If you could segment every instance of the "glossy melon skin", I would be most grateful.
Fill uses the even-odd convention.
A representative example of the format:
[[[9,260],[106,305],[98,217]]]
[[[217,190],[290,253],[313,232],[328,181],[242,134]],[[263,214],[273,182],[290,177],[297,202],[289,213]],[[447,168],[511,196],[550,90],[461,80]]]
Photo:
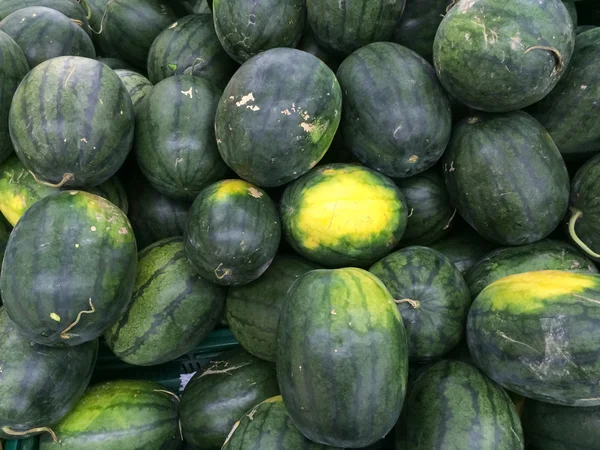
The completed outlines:
[[[405,394],[408,371],[408,351],[405,329],[392,297],[380,280],[362,269],[346,268],[333,270],[313,270],[300,277],[290,288],[280,316],[277,333],[277,374],[282,396],[292,420],[301,433],[316,443],[340,447],[358,448],[373,444],[388,434],[399,416]]]
[[[391,177],[408,177],[424,171],[433,165],[442,155],[450,138],[452,120],[449,100],[437,78],[433,67],[413,51],[394,43],[376,42],[361,48],[346,58],[337,71],[337,75],[343,94],[342,122],[340,126],[346,147],[365,165]]]
[[[281,200],[280,209],[286,239],[301,256],[327,267],[359,266],[367,267],[388,253],[397,245],[405,230],[407,221],[407,208],[403,194],[393,181],[383,175],[359,165],[341,164],[331,164],[318,167],[287,187]]]
[[[197,197],[190,210],[185,231],[185,247],[188,258],[202,277],[212,282],[223,285],[235,285],[246,284],[258,278],[270,265],[277,251],[281,235],[281,225],[274,203],[264,191],[242,180],[223,180],[206,187]]]
[[[472,108],[492,112],[505,112],[514,111],[530,105],[542,99],[553,89],[564,74],[572,55],[575,41],[574,25],[562,0],[546,0],[541,4],[527,0],[508,0],[500,3],[495,0],[473,0],[456,5],[446,14],[437,31],[434,43],[434,63],[438,77],[447,92]]]
[[[8,314],[25,336],[37,343],[50,346],[75,346],[97,338],[124,313],[130,301],[137,267],[137,249],[131,225],[122,211],[103,198],[81,191],[65,191],[41,199],[25,212],[11,234],[6,250],[0,281],[1,294]]]
[[[548,133],[536,120],[527,114],[521,111],[499,115],[478,114],[465,119],[455,126],[451,141],[443,158],[445,182],[452,202],[462,217],[485,238],[502,245],[523,245],[535,242],[549,235],[559,224],[567,209],[569,193],[569,179],[565,163]]]
[[[217,110],[215,128],[217,141],[222,159],[242,178],[261,187],[271,187],[283,185],[305,174],[320,161],[331,144],[341,117],[341,89],[333,72],[319,59],[305,52],[287,48],[278,48],[263,52],[245,62],[234,75],[225,89]]]
[[[16,92],[10,109],[9,124],[11,138],[17,155],[25,167],[33,172],[41,180],[55,184],[62,183],[71,187],[94,186],[103,182],[115,174],[127,157],[133,140],[134,124],[134,109],[126,89],[117,75],[109,67],[95,60],[73,56],[64,56],[45,61],[28,73]]]

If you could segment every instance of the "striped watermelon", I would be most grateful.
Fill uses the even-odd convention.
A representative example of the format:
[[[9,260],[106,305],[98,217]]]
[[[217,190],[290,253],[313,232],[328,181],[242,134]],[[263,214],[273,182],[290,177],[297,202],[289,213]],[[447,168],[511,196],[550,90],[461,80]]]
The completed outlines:
[[[9,123],[11,136],[17,155],[25,167],[33,172],[40,179],[46,182],[72,186],[92,186],[102,183],[115,174],[126,158],[133,140],[134,116],[133,106],[125,87],[115,73],[107,66],[97,61],[81,57],[67,56],[51,59],[39,65],[29,72],[15,93],[10,112]]]
[[[140,74],[131,70],[125,69],[114,69],[115,72],[119,77],[125,86],[135,109],[152,89],[153,85],[147,78]]]
[[[81,1],[75,0],[3,0],[0,3],[0,21],[12,13],[18,10],[30,7],[47,7],[56,10],[65,15],[89,34],[92,34],[89,26],[86,8],[88,0]]]
[[[186,257],[182,237],[176,237],[159,241],[141,251],[139,255],[138,270],[131,302],[126,313],[105,332],[106,341],[113,353],[122,360],[130,364],[146,366],[158,364],[176,359],[196,346],[213,330],[221,316],[225,300],[225,289],[204,280],[198,276]]]

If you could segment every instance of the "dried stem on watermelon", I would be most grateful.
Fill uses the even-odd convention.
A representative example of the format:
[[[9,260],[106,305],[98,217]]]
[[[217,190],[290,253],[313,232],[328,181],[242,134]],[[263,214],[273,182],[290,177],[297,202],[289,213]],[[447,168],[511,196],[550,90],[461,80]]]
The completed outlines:
[[[2,427],[2,432],[8,435],[18,437],[26,436],[33,433],[39,433],[46,432],[50,434],[54,442],[58,442],[58,438],[53,430],[47,427],[40,427],[34,428],[21,432],[13,430],[9,427]]]
[[[420,303],[419,301],[406,298],[404,299],[395,300],[393,301],[397,304],[408,303],[415,309],[417,309],[420,307]]]
[[[600,258],[600,254],[595,252],[586,244],[579,238],[577,234],[575,229],[575,225],[578,219],[583,216],[583,212],[580,210],[575,208],[571,208],[572,215],[569,221],[569,233],[574,242],[583,250],[589,255],[595,258]]]
[[[90,314],[95,312],[95,308],[94,307],[91,299],[89,299],[90,310],[88,310],[80,311],[77,316],[76,320],[65,329],[62,331],[60,335],[62,339],[68,340],[77,335],[72,335],[67,333],[76,326],[80,321],[83,314]]]

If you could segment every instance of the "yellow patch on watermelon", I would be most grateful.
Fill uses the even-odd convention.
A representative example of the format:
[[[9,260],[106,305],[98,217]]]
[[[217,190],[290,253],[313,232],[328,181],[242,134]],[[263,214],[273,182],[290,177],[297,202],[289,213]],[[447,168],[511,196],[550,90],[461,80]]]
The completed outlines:
[[[213,200],[221,200],[226,199],[231,195],[252,193],[257,191],[255,187],[251,184],[242,180],[224,180],[219,183],[213,196]]]
[[[0,195],[0,210],[9,223],[13,226],[15,226],[19,219],[28,208],[28,203],[25,195],[14,192],[5,192]]]

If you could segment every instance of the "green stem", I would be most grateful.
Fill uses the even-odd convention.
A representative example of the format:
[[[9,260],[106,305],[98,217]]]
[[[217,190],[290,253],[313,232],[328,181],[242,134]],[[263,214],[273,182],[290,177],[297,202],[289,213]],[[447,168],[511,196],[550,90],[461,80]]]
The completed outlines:
[[[596,253],[577,236],[575,229],[575,225],[578,219],[583,216],[583,212],[580,210],[575,208],[571,208],[572,215],[568,227],[570,236],[577,245],[590,256],[596,258],[600,258],[600,254]]]

